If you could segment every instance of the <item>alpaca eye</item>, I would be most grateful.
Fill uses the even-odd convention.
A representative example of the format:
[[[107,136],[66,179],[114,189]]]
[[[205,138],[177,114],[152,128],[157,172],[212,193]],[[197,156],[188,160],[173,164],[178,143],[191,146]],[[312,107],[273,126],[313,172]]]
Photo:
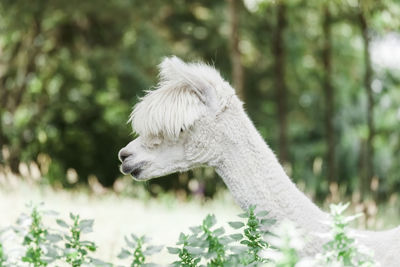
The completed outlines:
[[[184,130],[182,127],[180,130],[181,134]]]

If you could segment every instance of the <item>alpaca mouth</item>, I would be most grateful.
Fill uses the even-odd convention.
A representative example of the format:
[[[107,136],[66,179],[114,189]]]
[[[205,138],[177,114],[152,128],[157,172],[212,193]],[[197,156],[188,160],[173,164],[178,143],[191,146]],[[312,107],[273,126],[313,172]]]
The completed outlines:
[[[144,161],[133,165],[130,165],[129,162],[123,162],[123,164],[121,166],[121,172],[125,174],[129,174],[133,176],[134,178],[138,178],[138,177],[143,170],[143,167],[149,162]]]
[[[144,169],[138,168],[134,170],[130,173],[133,178],[138,178],[138,177],[142,171]]]

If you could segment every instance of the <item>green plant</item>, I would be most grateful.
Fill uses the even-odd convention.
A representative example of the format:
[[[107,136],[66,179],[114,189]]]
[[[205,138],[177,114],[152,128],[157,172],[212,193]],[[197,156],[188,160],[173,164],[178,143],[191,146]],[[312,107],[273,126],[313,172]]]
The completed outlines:
[[[125,236],[125,241],[128,248],[123,248],[118,256],[121,259],[125,259],[131,256],[133,259],[130,266],[133,267],[139,267],[145,265],[146,260],[146,256],[149,256],[159,252],[162,250],[163,246],[153,246],[147,244],[149,240],[148,238],[144,236],[138,237],[131,233],[130,238]]]
[[[275,220],[268,218],[263,218],[269,214],[265,211],[255,212],[256,206],[251,205],[248,210],[244,213],[237,216],[247,219],[246,224],[242,222],[229,222],[230,226],[235,229],[239,229],[243,228],[243,232],[244,236],[238,234],[236,238],[234,238],[247,247],[248,248],[244,252],[240,253],[239,260],[240,263],[246,265],[258,262],[262,263],[268,261],[259,255],[260,251],[269,248],[269,244],[264,240],[264,236],[269,233],[268,230],[275,222]]]
[[[361,215],[350,216],[346,216],[342,213],[349,207],[349,203],[345,204],[341,204],[335,205],[330,205],[330,213],[332,220],[331,227],[332,225],[332,239],[324,245],[324,252],[321,261],[329,264],[338,263],[344,266],[375,266],[371,256],[363,252],[361,252],[359,247],[354,238],[351,237],[348,232],[348,227],[350,222]]]
[[[234,229],[239,229],[243,228],[243,233],[236,233],[225,235],[225,230],[223,227],[215,228],[216,224],[216,219],[214,215],[208,215],[203,221],[201,225],[190,228],[191,234],[187,235],[181,233],[177,245],[183,245],[179,248],[167,248],[170,253],[179,255],[180,260],[173,263],[176,266],[197,266],[203,259],[207,266],[245,266],[254,265],[268,261],[258,255],[260,251],[269,247],[268,243],[263,240],[264,235],[268,233],[267,229],[274,223],[274,220],[263,218],[269,213],[263,212],[255,213],[255,206],[251,206],[247,212],[239,215],[239,217],[247,219],[247,223],[241,222],[230,222],[229,225]],[[233,245],[238,242],[240,245]]]
[[[168,248],[168,251],[173,254],[178,254],[180,260],[173,263],[176,266],[197,266],[203,257],[207,262],[207,266],[224,266],[228,261],[227,253],[229,249],[228,245],[232,240],[224,236],[225,232],[223,227],[213,229],[216,224],[216,219],[214,215],[207,215],[200,226],[190,227],[191,235],[186,235],[181,232],[177,245],[182,245],[182,248]]]
[[[57,243],[60,239],[57,235],[49,233],[49,230],[43,225],[42,220],[42,215],[46,213],[49,214],[55,215],[56,213],[52,211],[48,211],[40,210],[40,207],[44,204],[36,205],[30,204],[28,205],[31,209],[30,215],[28,216],[24,214],[20,217],[17,223],[22,226],[23,224],[28,222],[28,228],[23,238],[23,246],[27,248],[25,254],[21,260],[25,262],[29,263],[36,267],[39,266],[46,266],[50,263],[57,259],[58,256],[55,243]]]
[[[319,266],[349,266],[365,267],[376,266],[371,256],[361,250],[357,243],[349,234],[347,229],[350,221],[358,216],[351,216],[347,217],[342,214],[348,205],[331,205],[331,216],[332,238],[323,246],[323,252],[314,258],[300,258],[298,253],[304,246],[304,238],[292,222],[284,222],[275,229],[273,234],[269,232],[270,227],[274,224],[275,220],[267,218],[268,212],[256,212],[256,206],[250,206],[248,210],[238,216],[246,221],[229,222],[230,227],[242,232],[227,234],[223,227],[217,227],[217,222],[214,215],[209,215],[203,220],[201,225],[190,227],[190,234],[181,233],[175,247],[168,247],[168,252],[177,255],[180,259],[172,263],[173,266],[194,267],[247,266],[293,267],[298,265],[314,267]],[[31,211],[29,215],[22,214],[18,221],[18,227],[12,227],[23,239],[24,254],[22,258],[10,260],[4,253],[4,240],[0,239],[0,267],[15,266],[20,260],[34,267],[46,266],[57,260],[56,265],[62,265],[66,263],[73,267],[86,266],[112,266],[88,255],[96,250],[96,244],[91,241],[81,241],[81,235],[93,231],[93,220],[81,220],[79,215],[70,214],[71,224],[67,223],[61,219],[56,219],[57,224],[68,231],[61,235],[54,230],[43,225],[43,214],[56,214],[50,211],[44,211],[38,206],[31,205]],[[163,246],[154,246],[149,244],[149,239],[144,236],[139,237],[133,234],[125,238],[126,245],[117,256],[121,259],[131,259],[130,267],[151,266],[156,264],[146,263],[147,257],[161,251]],[[57,242],[64,240],[64,248],[58,247]]]
[[[198,252],[203,252],[201,251],[196,251],[195,248],[190,246],[188,241],[190,236],[185,234],[181,233],[178,240],[177,245],[181,245],[183,247],[177,248],[179,247],[167,247],[168,252],[171,254],[177,254],[179,258],[179,260],[172,263],[173,266],[196,267],[199,263],[201,259]]]
[[[68,225],[64,220],[58,219],[56,221],[58,225],[69,230],[69,232],[63,235],[66,241],[65,245],[64,256],[67,263],[74,267],[78,267],[84,264],[92,263],[93,258],[89,257],[87,253],[96,251],[96,246],[94,242],[90,241],[81,241],[81,233],[88,233],[92,232],[92,229],[94,220],[80,220],[80,216],[70,213],[70,219],[72,220],[72,224]]]
[[[201,227],[202,232],[202,236],[200,237],[200,241],[206,241],[207,247],[207,253],[206,257],[211,259],[208,266],[223,266],[226,260],[226,250],[225,243],[221,242],[220,238],[225,232],[224,228],[222,227],[212,230],[216,223],[215,215],[208,215],[203,221]]]
[[[4,252],[2,243],[0,243],[0,267],[6,266],[5,265],[6,260],[7,262],[7,258]]]
[[[262,254],[272,260],[266,265],[273,267],[293,267],[301,261],[297,252],[303,250],[304,244],[303,237],[300,232],[295,226],[293,222],[289,221],[283,221],[274,231],[275,235],[272,236],[268,239],[271,245],[271,249],[267,250]],[[304,266],[309,266],[311,267],[310,263]]]

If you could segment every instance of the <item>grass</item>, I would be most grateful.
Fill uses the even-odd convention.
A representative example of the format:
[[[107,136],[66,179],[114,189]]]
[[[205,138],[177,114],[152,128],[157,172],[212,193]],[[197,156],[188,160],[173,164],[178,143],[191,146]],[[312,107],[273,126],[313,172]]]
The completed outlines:
[[[123,261],[115,258],[125,245],[124,236],[134,233],[151,237],[153,244],[162,244],[166,246],[173,246],[182,229],[187,229],[191,226],[198,224],[209,213],[218,214],[219,221],[227,221],[242,211],[235,204],[229,193],[222,193],[213,201],[204,201],[196,199],[186,202],[178,200],[171,194],[166,194],[156,199],[141,197],[141,199],[128,197],[124,194],[118,194],[112,191],[96,194],[89,192],[85,189],[70,191],[53,189],[48,187],[40,187],[21,182],[12,187],[3,187],[0,191],[0,229],[16,222],[21,212],[26,210],[26,203],[31,202],[36,203],[45,202],[47,209],[59,211],[61,220],[69,221],[69,212],[96,220],[93,229],[94,233],[88,233],[87,238],[96,243],[98,247],[92,256],[108,261],[112,261],[117,264]],[[162,253],[150,256],[151,261],[166,264],[172,261],[176,258],[164,250]],[[53,217],[44,217],[43,222],[53,228],[58,227]],[[136,183],[131,190],[137,190],[140,186]]]
[[[173,195],[165,194],[155,200],[145,196],[140,199],[128,197],[122,193],[118,194],[112,191],[96,194],[89,192],[85,189],[70,191],[52,189],[48,187],[33,186],[20,181],[17,185],[0,188],[0,230],[16,222],[21,212],[26,209],[25,204],[31,200],[35,203],[45,202],[48,210],[63,211],[56,216],[49,214],[40,217],[47,229],[62,228],[55,218],[62,220],[68,225],[79,226],[82,219],[75,217],[79,214],[84,217],[94,219],[93,232],[84,233],[84,238],[70,243],[73,249],[73,242],[89,241],[96,245],[94,251],[86,247],[86,255],[90,254],[90,257],[119,265],[127,266],[127,260],[137,255],[144,255],[146,262],[155,262],[164,266],[175,261],[185,261],[188,266],[201,262],[204,263],[207,254],[212,255],[216,254],[215,264],[221,263],[227,256],[232,254],[237,255],[243,252],[243,247],[223,243],[227,241],[223,238],[221,243],[220,237],[227,237],[236,241],[246,241],[240,245],[248,245],[252,241],[245,232],[239,233],[235,230],[245,229],[244,222],[239,221],[228,224],[241,210],[236,206],[228,193],[220,195],[212,201],[204,201],[196,199],[186,202],[179,201]],[[281,247],[280,254],[275,258],[287,260],[273,266],[292,266],[287,263],[299,261],[297,254],[298,248],[287,245],[294,242],[287,242],[286,247]],[[394,205],[380,206],[377,213],[382,217],[375,221],[385,221],[386,225],[395,225],[399,223],[398,214],[392,216],[395,212]],[[196,238],[205,244],[204,240],[213,245],[211,251],[206,253],[206,247],[200,253],[192,243],[193,239],[192,225],[197,225],[199,232]],[[296,234],[290,226],[282,226],[280,241],[284,240],[291,241],[296,240]],[[6,255],[21,258],[27,255],[9,255],[9,251],[15,251],[12,246],[0,246],[0,266]],[[26,259],[35,255],[39,238],[26,245],[32,247],[30,256]],[[217,214],[218,220],[224,222],[216,226],[209,223],[215,220],[206,216],[211,213]],[[154,248],[160,245],[168,246],[171,251],[165,248],[159,253],[152,253]],[[82,257],[71,252],[69,264]],[[275,243],[271,242],[274,247],[282,246],[282,242]],[[390,217],[389,221],[384,215],[387,210]],[[64,240],[67,233],[60,233],[59,234]],[[53,235],[49,239],[56,240],[60,238]],[[140,234],[136,239],[130,233]],[[137,263],[143,262],[143,258],[139,257]],[[222,227],[224,232],[219,231],[212,233]],[[352,213],[357,207],[351,206]],[[151,241],[142,236],[152,237]],[[32,212],[27,217],[35,217]],[[31,229],[40,233],[40,229]],[[136,191],[135,195],[143,194]],[[137,243],[141,245],[138,251]],[[170,254],[173,250],[177,254]],[[129,190],[138,190],[134,187]],[[71,231],[70,238],[74,237]],[[175,243],[179,236],[178,244]],[[248,261],[251,256],[246,256]],[[71,218],[68,212],[72,212]],[[253,253],[253,257],[259,253]]]

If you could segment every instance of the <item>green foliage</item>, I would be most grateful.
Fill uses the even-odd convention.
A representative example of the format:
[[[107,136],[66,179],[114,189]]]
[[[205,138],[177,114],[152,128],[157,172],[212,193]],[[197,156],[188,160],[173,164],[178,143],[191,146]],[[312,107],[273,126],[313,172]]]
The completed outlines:
[[[45,266],[56,259],[57,255],[53,249],[52,250],[53,243],[59,240],[54,240],[46,227],[44,227],[42,220],[42,212],[38,209],[41,207],[30,204],[31,211],[30,215],[25,219],[29,220],[29,227],[27,232],[24,236],[22,245],[26,247],[26,251],[24,255],[21,260],[25,262],[29,263],[36,267]]]
[[[239,215],[238,217],[247,218],[246,226],[244,229],[244,239],[239,243],[246,245],[248,248],[247,252],[247,256],[242,259],[242,264],[247,265],[256,262],[264,262],[264,260],[259,256],[259,252],[269,247],[269,244],[263,239],[265,234],[266,234],[265,230],[261,230],[262,228],[267,229],[276,222],[270,219],[260,219],[266,216],[269,212],[262,211],[256,214],[255,212],[256,206],[252,205],[254,206],[250,206],[247,212]],[[238,223],[235,224],[231,223],[229,224],[237,230]]]
[[[5,261],[6,263],[7,258],[4,252],[2,243],[0,241],[0,267],[6,266],[5,265]]]
[[[219,237],[223,235],[226,231],[222,228],[219,228],[212,230],[216,223],[215,215],[208,215],[203,221],[202,226],[201,224],[202,236],[200,236],[200,241],[205,241],[208,245],[207,252],[206,256],[211,258],[210,262],[209,262],[208,266],[224,266],[226,259],[226,248],[222,242],[221,242]]]
[[[64,221],[60,219],[57,220],[57,224],[62,227],[69,229],[69,233],[64,234],[65,244],[64,256],[67,262],[73,267],[78,267],[92,262],[92,259],[88,255],[89,252],[93,252],[96,250],[96,246],[94,242],[90,241],[81,241],[81,233],[89,233],[93,231],[92,229],[94,221],[92,220],[80,220],[80,216],[70,213],[70,218],[73,222],[69,225]]]
[[[338,263],[344,266],[374,266],[374,263],[370,255],[366,254],[360,250],[356,243],[355,239],[349,235],[348,230],[349,223],[353,220],[359,216],[345,216],[343,213],[349,205],[349,203],[345,204],[341,204],[335,205],[333,203],[330,207],[331,212],[330,212],[332,220],[332,240],[324,245],[324,255],[321,263],[327,264]]]
[[[117,258],[124,259],[129,257],[133,257],[130,267],[139,267],[144,265],[148,266],[150,264],[145,264],[146,260],[146,256],[150,256],[161,251],[164,246],[152,246],[147,244],[149,240],[144,236],[138,237],[131,233],[130,238],[125,236],[125,240],[127,247],[122,249]]]
[[[248,266],[293,267],[298,265],[314,267],[321,266],[371,267],[376,265],[371,256],[361,250],[357,243],[348,233],[347,228],[349,223],[355,216],[346,217],[342,214],[348,205],[331,205],[331,219],[332,237],[323,247],[323,252],[314,258],[303,258],[299,256],[305,244],[304,237],[291,221],[282,222],[271,234],[271,226],[276,222],[266,217],[269,213],[263,211],[256,213],[256,206],[251,206],[245,213],[239,214],[239,218],[245,219],[245,223],[238,221],[229,223],[230,227],[241,232],[237,233],[226,234],[224,227],[217,227],[217,222],[214,215],[207,215],[200,226],[190,227],[190,234],[181,233],[175,247],[167,247],[168,253],[176,255],[179,259],[170,265],[175,266],[189,267],[206,266],[236,266],[241,267]],[[29,223],[21,245],[26,247],[26,254],[16,261],[28,262],[33,266],[45,266],[53,263],[57,266],[63,263],[74,267],[83,266],[113,266],[113,265],[89,256],[89,252],[95,251],[96,245],[93,241],[81,241],[81,234],[92,232],[94,220],[81,220],[79,215],[70,214],[71,224],[57,217],[56,222],[63,231],[69,231],[60,236],[58,230],[51,229],[43,225],[43,215],[56,213],[43,211],[37,206],[32,206],[30,216],[23,215],[18,222],[17,233],[24,234],[23,226],[29,218]],[[130,267],[155,266],[157,264],[147,263],[147,257],[160,252],[163,246],[154,246],[149,244],[149,239],[144,236],[139,237],[132,234],[125,238],[125,245],[117,257],[121,259],[130,259]],[[13,266],[4,254],[4,248],[0,243],[0,267]],[[64,242],[65,248],[61,248],[56,244],[60,241]]]
[[[74,215],[70,213],[71,224],[67,224],[64,220],[57,218],[56,221],[57,225],[68,232],[60,235],[61,231],[52,229],[43,225],[43,215],[58,215],[55,212],[42,209],[42,205],[34,205],[30,204],[31,211],[29,215],[22,214],[18,220],[16,229],[16,233],[24,235],[22,244],[25,248],[25,254],[21,259],[21,261],[29,263],[33,266],[47,266],[52,264],[56,261],[64,261],[73,267],[84,266],[88,264],[94,264],[97,266],[107,266],[111,265],[89,256],[89,252],[96,251],[96,246],[94,242],[81,240],[81,234],[92,232],[94,220],[81,220],[79,215]],[[6,265],[4,266],[11,266],[5,261],[6,257],[0,257]],[[64,243],[64,249],[57,244],[62,240]],[[3,250],[0,250],[2,256]]]
[[[203,260],[207,266],[246,266],[255,265],[268,261],[259,256],[260,251],[269,247],[268,243],[262,238],[268,233],[267,229],[275,222],[271,220],[262,217],[266,216],[268,212],[263,212],[255,213],[255,206],[251,206],[247,212],[238,216],[247,220],[246,224],[242,222],[228,222],[233,229],[237,230],[241,229],[241,233],[226,234],[224,227],[216,227],[217,222],[214,215],[208,215],[203,221],[201,225],[190,228],[191,234],[187,235],[181,233],[177,244],[182,246],[179,248],[167,248],[171,254],[178,254],[180,260],[173,263],[177,266],[197,266]]]
[[[296,266],[296,264],[300,262],[299,252],[303,249],[304,245],[303,237],[301,235],[299,230],[295,226],[292,222],[288,221],[283,221],[275,231],[275,235],[271,236],[270,240],[271,246],[275,248],[272,252],[270,249],[269,253],[264,253],[264,256],[269,256],[271,259],[267,266],[282,267]]]
[[[225,266],[227,259],[226,257],[227,245],[231,240],[222,238],[222,236],[226,231],[221,227],[215,229],[216,219],[214,215],[207,215],[200,226],[190,228],[192,235],[186,235],[181,232],[177,245],[182,245],[182,248],[169,248],[169,253],[179,253],[180,261],[173,263],[177,265],[182,264],[187,264],[190,266],[197,266],[202,256],[207,260],[207,266]]]
[[[173,266],[177,266],[194,267],[198,266],[199,263],[201,259],[198,254],[198,250],[197,252],[193,247],[189,246],[189,241],[188,243],[189,236],[182,233],[181,233],[179,237],[179,242],[178,240],[177,245],[181,245],[182,247],[181,248],[173,247],[167,247],[169,253],[172,254],[177,254],[180,260],[173,262]]]

